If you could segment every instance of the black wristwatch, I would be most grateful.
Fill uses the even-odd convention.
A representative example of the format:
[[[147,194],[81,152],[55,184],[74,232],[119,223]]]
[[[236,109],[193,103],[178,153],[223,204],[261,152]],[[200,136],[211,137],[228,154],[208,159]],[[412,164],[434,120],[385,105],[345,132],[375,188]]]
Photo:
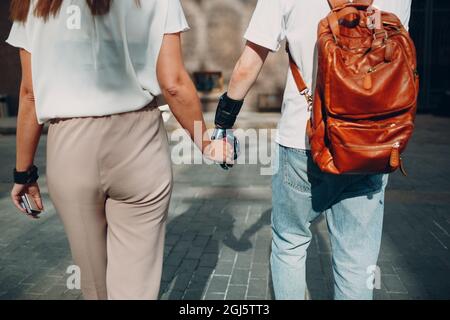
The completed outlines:
[[[14,171],[14,183],[18,184],[23,185],[31,184],[37,182],[37,181],[39,177],[38,172],[38,168],[34,165],[24,172],[18,172],[15,168]]]

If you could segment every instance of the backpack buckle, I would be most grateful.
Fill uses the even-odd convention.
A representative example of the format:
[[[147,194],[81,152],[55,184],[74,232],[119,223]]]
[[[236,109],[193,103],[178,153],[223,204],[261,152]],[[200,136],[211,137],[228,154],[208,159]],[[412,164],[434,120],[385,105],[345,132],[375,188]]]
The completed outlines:
[[[308,104],[308,111],[312,111],[313,107],[313,97],[308,88],[302,92],[301,93],[305,98]]]
[[[378,35],[384,35],[384,36],[383,40],[386,41],[389,39],[389,35],[387,31],[383,29],[384,30],[381,30],[374,32],[373,37],[374,41],[378,39]]]

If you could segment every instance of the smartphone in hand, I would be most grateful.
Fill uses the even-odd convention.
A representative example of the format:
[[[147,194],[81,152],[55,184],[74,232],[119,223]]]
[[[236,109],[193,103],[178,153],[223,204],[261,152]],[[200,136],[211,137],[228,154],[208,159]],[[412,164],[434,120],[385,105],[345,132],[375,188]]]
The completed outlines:
[[[36,218],[37,217],[41,214],[42,211],[39,209],[36,203],[33,198],[29,195],[28,194],[24,194],[21,198],[22,200],[21,205],[22,207],[27,213],[29,215]]]

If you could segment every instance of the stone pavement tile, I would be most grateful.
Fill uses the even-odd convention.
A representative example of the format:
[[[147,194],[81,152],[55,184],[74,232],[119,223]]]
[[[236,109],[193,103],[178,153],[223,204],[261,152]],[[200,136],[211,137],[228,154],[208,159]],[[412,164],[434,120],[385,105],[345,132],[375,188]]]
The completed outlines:
[[[384,289],[378,289],[380,290],[375,289],[374,292],[374,300],[390,300],[391,298],[390,294]]]
[[[181,291],[172,290],[172,291],[165,293],[161,298],[161,300],[181,300],[183,297],[184,293],[185,292]]]
[[[188,287],[191,280],[193,276],[193,273],[192,273],[186,272],[188,273],[182,273],[178,274],[174,281],[173,290],[178,291],[184,292]]]
[[[205,267],[199,266],[201,267],[198,267],[195,273],[195,277],[206,278],[210,277],[213,272],[214,272],[214,268],[212,267]]]
[[[23,275],[19,274],[10,274],[7,276],[2,278],[0,282],[0,287],[3,292],[7,292],[15,288],[21,283],[23,279]]]
[[[196,259],[186,259],[188,258],[184,259],[178,269],[179,272],[188,271],[188,272],[192,272],[196,269],[200,262],[200,260]]]
[[[251,299],[256,298],[260,298],[264,299],[266,296],[267,289],[268,285],[268,281],[263,279],[250,279],[248,287],[247,298]]]
[[[204,296],[204,300],[210,300],[214,301],[215,300],[224,300],[225,298],[225,293],[208,293]]]
[[[307,285],[310,292],[326,292],[328,287],[327,288],[328,279],[324,278],[320,279],[310,279],[307,275]]]
[[[41,300],[43,299],[43,295],[39,294],[28,293],[24,293],[16,300]]]
[[[395,275],[397,274],[394,268],[392,263],[389,261],[380,261],[376,264],[378,265],[380,269],[382,274],[389,275]]]
[[[405,284],[405,286],[408,292],[408,296],[412,299],[417,300],[426,300],[431,298],[430,294],[428,293],[426,288],[425,286],[421,284],[411,285]]]
[[[171,281],[174,277],[176,273],[177,267],[177,266],[164,265],[163,268],[162,281],[166,281],[167,282]]]
[[[226,296],[226,300],[245,300],[247,288],[247,286],[241,285],[230,285],[228,288]]]
[[[209,276],[207,277],[203,277],[199,276],[194,273],[194,274],[188,286],[188,289],[191,290],[200,290],[203,292],[205,292],[209,282],[210,278]]]
[[[412,299],[410,295],[409,294],[401,293],[389,293],[390,300],[410,300]]]
[[[186,253],[192,246],[192,242],[190,241],[178,241],[174,247],[173,248],[173,252],[181,252]]]
[[[198,289],[187,289],[184,294],[183,299],[186,300],[201,300],[204,294],[204,290]]]
[[[253,263],[250,270],[250,278],[253,279],[261,279],[265,280],[268,279],[270,270],[270,266],[267,264]]]
[[[32,285],[28,284],[19,284],[12,288],[7,289],[2,287],[2,289],[6,291],[1,294],[0,295],[0,300],[16,300],[21,298],[24,294]]]
[[[272,280],[270,278],[269,283],[266,293],[266,300],[275,300],[275,294],[274,292]]]
[[[216,254],[208,253],[204,253],[200,260],[200,264],[199,265],[203,267],[215,267],[217,264],[218,260],[218,256]]]
[[[176,244],[179,240],[181,236],[176,234],[168,234],[165,239],[165,244],[168,245],[172,246]]]
[[[309,292],[311,300],[332,300],[333,298],[332,293],[327,290],[323,289],[319,290],[314,290],[310,289]]]
[[[313,233],[313,236],[310,244],[307,250],[307,256],[310,258],[318,258],[319,252],[319,248],[317,238]]]
[[[398,275],[386,275],[382,274],[382,281],[385,286],[386,286],[388,293],[402,293],[407,294],[408,292],[406,288]]]
[[[180,251],[176,252],[171,252],[167,257],[164,262],[164,264],[168,266],[172,266],[176,267],[180,265],[183,260],[183,259],[186,254],[186,252],[183,252]]]
[[[197,235],[192,243],[193,246],[196,247],[204,248],[207,244],[211,237],[202,235]]]
[[[183,224],[178,222],[177,224],[173,223],[173,225],[170,225],[170,222],[167,228],[168,233],[175,235],[180,235],[180,236],[185,232],[186,228],[187,227]]]
[[[224,230],[222,230],[219,228],[217,228],[212,236],[212,239],[216,241],[221,241],[226,237],[229,232],[229,230],[228,229]],[[221,246],[221,244],[218,245]]]
[[[32,273],[28,274],[23,281],[20,282],[23,284],[28,284],[33,285],[37,283],[41,278],[46,276],[50,273],[51,269],[47,268],[38,267],[34,269]]]
[[[164,247],[164,251],[163,258],[165,260],[167,259],[169,255],[172,250],[173,247],[166,244]]]
[[[270,256],[271,252],[270,245],[269,245],[263,250],[255,250],[254,253],[252,261],[255,263],[263,263],[268,264],[270,260]]]
[[[321,253],[319,256],[320,264],[321,262],[322,270],[323,272],[326,277],[331,279],[333,277],[332,258],[330,253],[324,253],[326,254]]]
[[[207,290],[207,294],[214,293],[221,293],[225,294],[226,291],[229,283],[230,277],[231,276],[221,276],[213,275],[211,279]]]
[[[328,233],[328,231],[321,231],[317,232],[317,241],[319,248],[319,252],[322,253],[331,253],[331,245]]]
[[[236,258],[237,254],[237,252],[227,247],[223,247],[223,248],[220,254],[220,260],[223,261],[230,261],[234,262]]]
[[[65,286],[57,285],[50,288],[50,289],[45,295],[45,299],[52,300],[77,300],[82,294],[80,290],[70,290]]]
[[[235,266],[237,268],[249,268],[251,267],[252,259],[252,255],[248,254],[239,253],[237,257],[236,263]]]
[[[181,242],[182,241],[192,242],[196,237],[196,234],[195,233],[191,233],[187,232],[183,234],[182,234],[180,238]]]
[[[321,261],[319,258],[311,257],[307,257],[306,262],[306,270],[308,278],[309,279],[322,279],[326,276],[322,268]]]
[[[400,268],[396,268],[396,272],[401,279],[403,284],[407,285],[414,286],[421,284],[423,284],[423,280],[422,279],[425,275],[421,273],[412,272],[408,269]]]
[[[262,296],[248,296],[248,294],[246,300],[257,301],[263,301],[267,300],[267,298]]]
[[[204,251],[204,249],[200,247],[191,247],[186,255],[186,258],[189,259],[200,259]]]
[[[171,282],[167,281],[162,280],[160,286],[160,290],[159,295],[161,295],[165,292],[166,292],[169,287],[170,283]]]
[[[450,295],[450,289],[448,285],[437,285],[433,286],[425,285],[426,290],[428,294],[429,299],[434,300],[448,300]]]
[[[65,281],[60,281],[62,280],[57,278],[51,277],[44,277],[41,279],[35,284],[29,287],[25,292],[25,293],[29,293],[45,295],[53,286],[58,285],[65,284]]]
[[[215,233],[216,227],[215,225],[205,225],[198,229],[198,234],[204,236],[211,236]]]
[[[219,261],[216,267],[215,268],[214,274],[217,275],[231,275],[233,270],[234,262],[230,261]]]
[[[251,269],[234,269],[231,276],[230,285],[247,285],[249,280],[250,270]]]
[[[216,254],[218,255],[220,251],[220,246],[223,244],[219,244],[218,240],[211,238],[206,246],[203,250],[204,253],[211,253]]]

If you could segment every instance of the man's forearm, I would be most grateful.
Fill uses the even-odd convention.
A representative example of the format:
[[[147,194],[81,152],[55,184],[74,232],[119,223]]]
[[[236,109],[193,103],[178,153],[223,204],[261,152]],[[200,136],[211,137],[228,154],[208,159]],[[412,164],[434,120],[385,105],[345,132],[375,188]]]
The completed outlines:
[[[43,125],[38,124],[35,108],[34,99],[32,95],[28,94],[21,94],[17,126],[17,138],[16,170],[21,171],[26,171],[33,164],[35,155],[42,131]]]
[[[260,46],[254,44],[250,42],[247,42],[244,51],[236,65],[231,78],[227,94],[232,100],[242,100],[245,98],[249,91],[256,81],[260,73],[269,52],[269,50]]]

